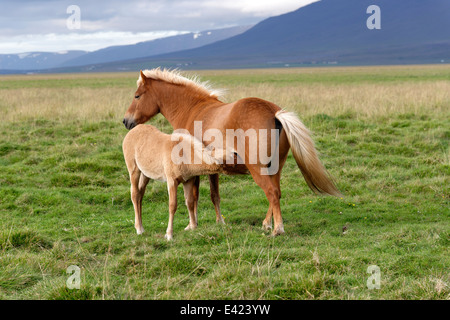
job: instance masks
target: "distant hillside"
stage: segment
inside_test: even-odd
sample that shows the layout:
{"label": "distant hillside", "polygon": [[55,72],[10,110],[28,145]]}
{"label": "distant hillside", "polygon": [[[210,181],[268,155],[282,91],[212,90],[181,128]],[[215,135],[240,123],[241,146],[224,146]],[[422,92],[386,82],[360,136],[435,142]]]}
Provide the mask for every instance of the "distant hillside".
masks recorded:
{"label": "distant hillside", "polygon": [[131,45],[113,46],[102,49],[92,52],[80,51],[46,52],[33,52],[14,54],[0,54],[0,73],[17,73],[29,71],[37,72],[48,69],[55,69],[56,72],[68,70],[71,71],[78,71],[77,66],[87,66],[82,70],[95,70],[95,65],[109,63],[116,61],[134,59],[200,47],[209,44],[240,34],[248,30],[252,26],[238,26],[229,28],[202,31],[197,33],[190,33],[147,41]]}
{"label": "distant hillside", "polygon": [[83,55],[87,53],[86,51],[63,51],[54,53],[44,52],[33,52],[14,54],[0,54],[0,70],[22,71],[27,70],[45,69],[57,67],[67,61],[78,57]]}
{"label": "distant hillside", "polygon": [[[169,67],[180,67],[184,69],[262,67],[328,64],[360,65],[385,64],[450,63],[450,0],[321,0],[289,13],[266,19],[251,28],[247,27],[208,31],[197,34],[188,34],[145,42],[129,46],[112,47],[65,60],[59,65],[63,68],[46,70],[45,72],[62,72],[136,70],[158,66]],[[370,5],[379,5],[381,12],[381,29],[369,30],[366,23],[371,14],[366,12]]]}
{"label": "distant hillside", "polygon": [[[189,65],[193,68],[257,66],[268,66],[280,64],[314,64],[318,63],[357,64],[437,63],[450,61],[450,0],[322,0],[289,13],[264,20],[246,32],[231,38],[195,49],[166,54],[151,58],[125,62],[121,65],[159,65],[172,66],[183,64]],[[369,30],[365,24],[370,15],[365,12],[369,6],[375,4],[381,8],[381,30]]]}
{"label": "distant hillside", "polygon": [[229,28],[202,31],[197,33],[190,33],[143,42],[132,45],[114,46],[109,47],[92,52],[67,61],[60,65],[62,67],[79,66],[106,63],[115,61],[126,60],[151,56],[199,47],[219,41],[243,33],[252,26],[238,26]]}

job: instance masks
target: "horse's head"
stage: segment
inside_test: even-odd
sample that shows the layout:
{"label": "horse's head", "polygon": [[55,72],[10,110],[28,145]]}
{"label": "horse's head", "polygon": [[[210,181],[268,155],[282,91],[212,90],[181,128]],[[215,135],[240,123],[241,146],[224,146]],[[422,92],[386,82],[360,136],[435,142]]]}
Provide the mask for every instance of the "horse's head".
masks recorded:
{"label": "horse's head", "polygon": [[126,113],[124,117],[123,122],[126,128],[130,130],[136,126],[136,125],[144,123],[159,112],[159,107],[155,99],[155,95],[152,94],[151,85],[151,79],[147,78],[141,70],[140,74],[140,78],[138,80],[138,88],[135,93],[134,98]]}

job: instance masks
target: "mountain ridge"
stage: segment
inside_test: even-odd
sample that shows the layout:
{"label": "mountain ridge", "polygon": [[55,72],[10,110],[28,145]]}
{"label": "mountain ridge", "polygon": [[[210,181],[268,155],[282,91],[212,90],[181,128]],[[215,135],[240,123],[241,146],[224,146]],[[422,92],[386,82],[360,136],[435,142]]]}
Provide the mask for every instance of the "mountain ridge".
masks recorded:
{"label": "mountain ridge", "polygon": [[[449,49],[450,41],[450,1],[442,0],[431,0],[427,1],[413,0],[406,1],[398,0],[323,0],[308,5],[292,12],[266,19],[242,34],[200,48],[153,57],[151,60],[164,59],[194,60],[196,62],[213,57],[240,57],[240,59],[253,57],[262,61],[285,58],[285,62],[293,62],[302,63],[320,59],[329,60],[339,59],[343,62],[352,62],[349,57],[357,57],[373,50],[379,52],[381,60],[389,60],[391,48],[397,49],[403,46],[405,50],[396,54],[395,62],[403,55],[412,56],[408,48],[423,47],[441,43]],[[366,11],[371,4],[379,5],[381,12],[381,30],[369,30],[365,23],[370,16]],[[428,60],[426,56],[419,52],[418,59]],[[450,59],[450,52],[446,52],[442,59]]]}
{"label": "mountain ridge", "polygon": [[193,32],[151,40],[129,45],[117,45],[104,48],[90,52],[79,50],[75,50],[55,52],[29,52],[10,54],[0,54],[0,70],[4,73],[9,73],[29,71],[36,71],[48,69],[59,69],[90,65],[110,63],[116,61],[129,60],[177,51],[195,48],[231,37],[246,31],[252,26],[238,26],[219,29],[212,29],[199,32]]}
{"label": "mountain ridge", "polygon": [[237,35],[247,30],[252,26],[237,26],[227,28],[206,30],[199,32],[192,32],[180,35],[167,37],[141,42],[131,45],[113,46],[97,50],[93,52],[65,62],[61,67],[83,66],[83,65],[103,63],[147,57],[167,53],[195,48],[199,47]]}
{"label": "mountain ridge", "polygon": [[[115,71],[136,70],[157,67],[193,69],[264,67],[319,65],[358,65],[444,63],[450,63],[450,0],[444,0],[321,0],[287,13],[268,18],[241,33],[195,48],[158,54],[123,60],[46,70],[45,72]],[[367,21],[373,15],[366,10],[372,5],[376,5],[380,8],[381,28],[372,30],[367,27]]]}

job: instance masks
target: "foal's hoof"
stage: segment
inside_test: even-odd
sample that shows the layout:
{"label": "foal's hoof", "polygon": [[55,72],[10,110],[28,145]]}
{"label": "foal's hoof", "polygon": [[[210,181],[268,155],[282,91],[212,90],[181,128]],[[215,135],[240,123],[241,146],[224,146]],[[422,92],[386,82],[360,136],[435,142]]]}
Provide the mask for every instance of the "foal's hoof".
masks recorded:
{"label": "foal's hoof", "polygon": [[144,228],[142,227],[138,228],[136,228],[136,231],[138,235],[142,235],[140,234],[144,233]]}
{"label": "foal's hoof", "polygon": [[172,241],[173,240],[173,236],[169,234],[167,234],[166,233],[165,238],[167,241]]}
{"label": "foal's hoof", "polygon": [[272,225],[270,224],[263,223],[262,227],[264,231],[268,231],[272,230]]}

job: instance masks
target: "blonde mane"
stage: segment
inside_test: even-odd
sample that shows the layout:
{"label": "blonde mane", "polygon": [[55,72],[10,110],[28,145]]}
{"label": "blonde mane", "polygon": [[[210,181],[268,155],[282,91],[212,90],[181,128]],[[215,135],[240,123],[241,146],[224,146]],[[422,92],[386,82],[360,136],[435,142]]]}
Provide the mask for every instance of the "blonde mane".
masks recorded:
{"label": "blonde mane", "polygon": [[[179,70],[162,69],[158,67],[154,69],[148,70],[148,69],[143,71],[144,75],[148,78],[155,80],[159,80],[178,85],[181,85],[193,88],[204,94],[214,98],[218,98],[224,95],[224,90],[216,89],[212,88],[208,81],[202,82],[195,76],[190,78],[184,77]],[[142,81],[141,74],[137,81],[138,88]]]}

